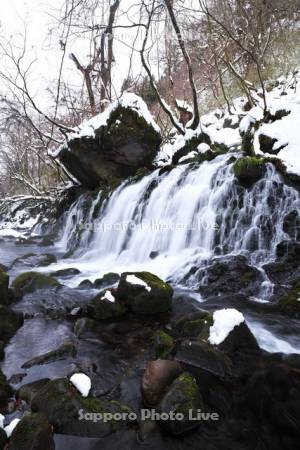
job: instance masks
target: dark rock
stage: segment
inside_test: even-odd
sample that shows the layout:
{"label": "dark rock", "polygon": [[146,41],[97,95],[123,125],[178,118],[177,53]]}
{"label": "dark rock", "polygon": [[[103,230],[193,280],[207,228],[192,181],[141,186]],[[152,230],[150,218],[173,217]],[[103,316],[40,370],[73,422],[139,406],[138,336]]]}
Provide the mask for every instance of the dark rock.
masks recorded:
{"label": "dark rock", "polygon": [[110,185],[118,180],[119,181],[136,174],[137,170],[141,167],[149,167],[157,153],[162,138],[156,129],[144,119],[140,113],[138,102],[144,102],[137,97],[136,108],[123,106],[122,97],[109,116],[106,124],[94,130],[96,137],[74,137],[68,141],[58,156],[59,161],[64,165],[69,172],[85,186],[91,188],[95,188],[102,184]]}
{"label": "dark rock", "polygon": [[222,294],[234,294],[238,293],[248,295],[254,295],[259,289],[262,282],[264,281],[262,275],[258,269],[249,265],[246,258],[240,255],[236,256],[227,256],[219,258],[214,258],[207,267],[199,270],[196,277],[203,282],[199,285],[199,290],[201,294],[207,297]]}
{"label": "dark rock", "polygon": [[286,262],[295,262],[300,264],[300,242],[286,240],[279,243],[276,247],[276,255],[278,258],[282,258]]}
{"label": "dark rock", "polygon": [[0,361],[4,359],[5,353],[4,348],[5,350],[5,344],[1,339],[0,344]]}
{"label": "dark rock", "polygon": [[202,339],[207,339],[209,335],[209,329],[213,322],[213,316],[208,312],[203,310],[187,315],[183,316],[176,322],[175,326],[179,332],[182,337],[198,337]]}
{"label": "dark rock", "polygon": [[3,271],[0,267],[0,304],[5,305],[7,305],[9,302],[8,290],[9,282],[9,277],[5,271]]}
{"label": "dark rock", "polygon": [[55,255],[49,253],[45,254],[38,254],[30,253],[16,258],[12,264],[12,267],[24,266],[31,267],[44,267],[56,262],[57,262],[57,259]]}
{"label": "dark rock", "polygon": [[199,340],[184,340],[179,347],[175,357],[176,360],[189,366],[192,366],[214,375],[218,377],[223,378],[231,372],[231,362],[220,350],[206,342]]}
{"label": "dark rock", "polygon": [[[207,133],[203,133],[205,132],[200,132],[199,134],[194,136],[190,139],[186,141],[185,142],[184,146],[174,153],[172,160],[172,164],[174,165],[178,164],[179,160],[183,157],[187,155],[192,151],[197,151],[197,147],[202,143],[205,143],[209,145],[211,144],[211,140]],[[212,155],[212,159],[217,155]]]}
{"label": "dark rock", "polygon": [[159,359],[157,360],[149,362],[145,371],[142,379],[141,390],[143,398],[144,404],[150,407],[157,405],[160,401],[170,385],[183,371],[181,364],[175,361],[172,361]]}
{"label": "dark rock", "polygon": [[87,279],[82,281],[81,281],[78,287],[84,289],[91,289],[95,288],[94,284],[89,280]]}
{"label": "dark rock", "polygon": [[76,436],[95,437],[102,437],[116,432],[126,426],[126,420],[115,421],[114,419],[104,422],[103,418],[96,422],[84,418],[86,414],[96,413],[100,414],[107,413],[121,413],[129,414],[132,412],[130,408],[115,401],[104,400],[90,397],[83,398],[67,379],[57,379],[51,381],[42,388],[34,397],[31,404],[31,408],[33,412],[43,412],[54,429],[56,433],[67,434]]}
{"label": "dark rock", "polygon": [[284,217],[283,226],[283,231],[288,234],[288,235],[291,239],[300,241],[300,215],[298,211],[297,210],[293,210]]}
{"label": "dark rock", "polygon": [[159,408],[159,412],[167,414],[179,414],[183,416],[182,420],[166,420],[161,421],[162,426],[171,434],[178,435],[186,432],[197,427],[199,424],[199,420],[191,420],[191,416],[195,417],[199,410],[203,410],[204,407],[202,397],[198,387],[196,381],[191,374],[185,372],[180,375],[172,384],[160,403]]}
{"label": "dark rock", "polygon": [[3,450],[5,449],[5,446],[8,440],[6,433],[3,429],[0,428],[0,449]]}
{"label": "dark rock", "polygon": [[16,312],[12,310],[5,306],[0,305],[0,340],[7,343],[16,332],[23,324],[24,321],[22,313]]}
{"label": "dark rock", "polygon": [[157,251],[152,251],[151,253],[150,251],[149,257],[150,259],[154,259],[158,257],[159,256],[159,252]]}
{"label": "dark rock", "polygon": [[[126,272],[121,275],[121,277],[117,292],[118,296],[128,307],[132,312],[139,314],[156,314],[165,312],[171,309],[172,303],[173,290],[171,286],[156,276],[148,272]],[[137,284],[133,284],[127,281],[127,276],[134,276],[146,284],[145,286]]]}
{"label": "dark rock", "polygon": [[65,277],[69,277],[80,274],[80,270],[75,268],[68,268],[66,269],[61,269],[56,271],[52,273],[51,274],[52,277],[61,277],[61,278]]}
{"label": "dark rock", "polygon": [[241,356],[244,360],[246,356],[251,358],[256,357],[262,352],[254,336],[245,322],[243,322],[237,326],[235,326],[222,343],[218,345],[218,348],[228,355],[231,359],[235,360]]}
{"label": "dark rock", "polygon": [[66,342],[58,348],[54,350],[38,356],[31,359],[25,362],[21,367],[27,369],[37,365],[41,365],[51,363],[58,360],[64,359],[69,356],[75,357],[77,353],[76,348],[72,342]]}
{"label": "dark rock", "polygon": [[46,379],[41,379],[21,386],[17,392],[16,396],[17,398],[26,402],[30,405],[32,400],[39,391],[43,388],[50,382],[50,378],[44,378]]}
{"label": "dark rock", "polygon": [[174,346],[174,341],[172,337],[163,331],[162,330],[158,330],[155,334],[153,338],[154,345],[155,349],[156,358],[160,358],[163,359],[168,357]]}
{"label": "dark rock", "polygon": [[277,150],[273,150],[273,148],[276,142],[278,142],[278,139],[265,135],[261,133],[260,135],[259,133],[259,138],[260,150],[265,153],[275,154],[273,155],[275,155],[279,153],[279,149]]}
{"label": "dark rock", "polygon": [[60,286],[59,282],[54,278],[43,274],[38,272],[25,272],[20,275],[14,280],[12,284],[12,288],[19,292],[23,294],[31,293],[39,289],[50,287],[52,288]]}
{"label": "dark rock", "polygon": [[117,283],[120,279],[120,278],[119,274],[111,272],[106,274],[101,278],[95,280],[94,284],[97,289],[103,289],[109,286],[111,286]]}
{"label": "dark rock", "polygon": [[13,395],[13,391],[8,383],[6,378],[1,369],[0,370],[0,413],[6,413],[9,398]]}
{"label": "dark rock", "polygon": [[21,383],[23,379],[27,376],[27,373],[23,372],[24,373],[17,373],[12,375],[9,380],[9,384],[11,384],[12,385]]}
{"label": "dark rock", "polygon": [[293,285],[290,289],[286,289],[286,293],[280,297],[278,304],[280,311],[284,313],[289,314],[296,318],[300,316],[300,277]]}
{"label": "dark rock", "polygon": [[79,338],[81,338],[89,336],[94,334],[94,332],[97,328],[97,322],[91,319],[87,318],[81,318],[76,321],[76,322],[74,326],[74,334]]}
{"label": "dark rock", "polygon": [[234,163],[233,169],[235,175],[242,184],[251,184],[258,180],[262,178],[265,172],[266,168],[264,159],[256,157],[247,156],[239,159]]}
{"label": "dark rock", "polygon": [[9,442],[8,450],[55,450],[55,446],[53,438],[53,433],[52,428],[43,414],[38,413],[34,414],[30,414],[22,418],[20,422],[17,425],[13,432]]}
{"label": "dark rock", "polygon": [[119,301],[117,291],[113,289],[108,289],[103,291],[99,294],[89,303],[88,308],[88,312],[91,317],[98,320],[104,320],[122,316],[127,310],[126,306]]}

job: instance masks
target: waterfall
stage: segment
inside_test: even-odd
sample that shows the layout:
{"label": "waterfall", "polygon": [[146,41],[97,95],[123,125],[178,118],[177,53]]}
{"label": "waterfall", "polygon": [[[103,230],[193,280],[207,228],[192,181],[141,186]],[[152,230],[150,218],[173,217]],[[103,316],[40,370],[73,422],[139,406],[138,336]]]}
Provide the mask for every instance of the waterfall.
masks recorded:
{"label": "waterfall", "polygon": [[[180,165],[168,172],[162,174],[157,170],[138,181],[128,181],[123,184],[105,201],[100,195],[83,208],[84,198],[80,197],[70,210],[66,219],[60,243],[67,251],[77,246],[72,260],[79,268],[93,279],[109,271],[142,270],[149,270],[164,278],[180,283],[192,267],[200,264],[214,255],[245,254],[251,263],[259,267],[274,257],[276,244],[289,237],[283,231],[283,219],[291,210],[299,209],[300,203],[299,193],[292,187],[285,184],[272,164],[268,164],[265,176],[250,188],[242,187],[234,177],[230,155],[222,155],[209,162],[205,162],[200,165],[192,164]],[[271,290],[267,279],[263,287],[266,291]]]}

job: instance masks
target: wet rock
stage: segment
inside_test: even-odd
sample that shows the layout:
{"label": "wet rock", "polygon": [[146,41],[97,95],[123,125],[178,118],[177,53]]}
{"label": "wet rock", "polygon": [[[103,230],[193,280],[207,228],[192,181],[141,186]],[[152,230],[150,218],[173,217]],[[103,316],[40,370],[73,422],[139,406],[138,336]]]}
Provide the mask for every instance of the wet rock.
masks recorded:
{"label": "wet rock", "polygon": [[0,344],[0,362],[3,358],[4,360],[5,353],[4,348],[5,350],[5,345],[3,341],[1,339]]}
{"label": "wet rock", "polygon": [[43,388],[50,382],[50,378],[46,378],[22,385],[17,392],[16,396],[17,398],[26,402],[30,405],[32,400],[39,391]]}
{"label": "wet rock", "polygon": [[180,336],[185,337],[198,337],[205,340],[209,337],[209,328],[213,323],[213,319],[212,314],[207,311],[202,310],[191,314],[182,316],[175,325],[176,328],[179,332]]}
{"label": "wet rock", "polygon": [[9,384],[13,384],[12,385],[21,383],[23,379],[27,376],[27,373],[23,372],[24,373],[17,373],[12,375],[9,380]]}
{"label": "wet rock", "polygon": [[246,156],[241,158],[236,161],[233,167],[234,173],[235,175],[242,184],[251,184],[258,180],[262,178],[266,170],[265,163],[264,159],[262,158]]}
{"label": "wet rock", "polygon": [[293,210],[284,217],[283,226],[283,231],[288,234],[288,235],[291,239],[300,241],[300,215],[298,211],[297,210]]}
{"label": "wet rock", "polygon": [[276,247],[276,256],[279,258],[284,259],[285,262],[293,262],[300,263],[300,242],[299,242],[287,240],[279,243]]}
{"label": "wet rock", "polygon": [[300,277],[293,285],[290,289],[286,289],[286,293],[280,297],[278,304],[280,311],[284,313],[292,315],[294,317],[299,317],[300,315]]}
{"label": "wet rock", "polygon": [[[195,135],[191,138],[185,141],[184,140],[184,145],[178,150],[177,150],[173,156],[172,161],[172,165],[174,165],[178,164],[179,160],[193,151],[197,151],[197,147],[201,144],[204,143],[209,145],[211,144],[211,140],[207,133],[201,132],[199,132],[199,134]],[[214,157],[213,154],[211,159],[215,158]]]}
{"label": "wet rock", "polygon": [[0,304],[5,305],[7,305],[9,302],[8,288],[9,284],[9,277],[5,271],[3,271],[0,267]]}
{"label": "wet rock", "polygon": [[204,406],[201,394],[197,385],[196,381],[191,374],[184,372],[174,381],[160,403],[159,407],[159,411],[168,415],[172,414],[182,415],[182,420],[166,420],[161,421],[162,426],[169,432],[175,435],[179,435],[197,427],[199,425],[199,421],[195,420],[191,420],[191,417],[195,417],[198,411],[199,410],[203,410]]}
{"label": "wet rock", "polygon": [[153,406],[157,405],[162,398],[164,394],[175,378],[176,378],[181,374],[183,370],[181,364],[175,361],[165,360],[160,359],[149,362],[145,371],[142,379],[141,390],[143,398],[144,403],[148,406]]}
{"label": "wet rock", "polygon": [[150,259],[154,259],[158,257],[159,256],[159,252],[157,251],[152,251],[151,253],[150,251],[149,257]]}
{"label": "wet rock", "polygon": [[27,369],[37,365],[48,364],[55,361],[59,360],[64,359],[69,356],[74,357],[76,356],[77,352],[76,348],[72,342],[66,342],[56,349],[57,350],[50,351],[42,355],[35,357],[30,360],[25,362],[21,367]]}
{"label": "wet rock", "polygon": [[48,254],[38,254],[30,253],[16,258],[12,264],[12,267],[26,266],[29,267],[44,267],[56,262],[57,262],[57,259],[55,255],[47,253]]}
{"label": "wet rock", "polygon": [[94,334],[94,333],[97,328],[97,322],[94,320],[87,318],[84,317],[77,320],[74,326],[74,333],[78,338],[82,338],[87,337]]}
{"label": "wet rock", "polygon": [[155,334],[153,338],[153,341],[155,349],[156,358],[160,358],[163,359],[168,357],[174,346],[174,341],[172,337],[163,331],[162,330],[158,330]]}
{"label": "wet rock", "polygon": [[89,280],[87,279],[80,282],[80,283],[78,287],[82,289],[91,289],[95,288],[94,284]]}
{"label": "wet rock", "polygon": [[0,428],[0,449],[3,450],[5,449],[5,446],[8,440],[7,436],[4,430]]}
{"label": "wet rock", "polygon": [[0,340],[7,343],[16,332],[23,324],[24,320],[23,318],[23,314],[16,312],[5,306],[0,305]]}
{"label": "wet rock", "polygon": [[126,306],[119,301],[117,291],[113,289],[108,289],[103,291],[99,294],[89,303],[88,310],[89,315],[94,319],[100,320],[104,320],[122,316],[127,310]]}
{"label": "wet rock", "polygon": [[72,277],[72,276],[80,274],[80,270],[75,268],[69,268],[65,269],[61,269],[56,271],[52,273],[51,274],[52,277],[62,277],[60,278],[68,277]]}
{"label": "wet rock", "polygon": [[12,284],[12,288],[24,295],[24,294],[31,293],[39,289],[50,287],[52,288],[60,286],[59,282],[55,278],[36,272],[25,272],[20,275],[14,280]]}
{"label": "wet rock", "polygon": [[142,167],[150,167],[157,153],[162,139],[159,132],[150,121],[145,120],[141,108],[145,110],[147,108],[142,99],[136,96],[130,106],[126,107],[126,99],[128,95],[132,98],[133,94],[123,94],[121,98],[113,104],[108,115],[108,110],[103,113],[105,118],[103,125],[93,129],[93,137],[89,132],[89,136],[78,137],[74,136],[67,142],[58,155],[59,160],[73,176],[85,186],[94,188],[104,184],[109,185],[133,175]]}
{"label": "wet rock", "polygon": [[96,422],[91,419],[91,413],[96,413],[100,414],[107,413],[114,413],[128,414],[132,412],[127,406],[123,405],[116,401],[110,401],[89,397],[83,398],[67,379],[57,379],[51,381],[34,396],[31,405],[32,412],[43,412],[54,429],[56,433],[69,434],[74,436],[97,437],[103,437],[112,433],[116,432],[126,426],[127,420],[121,420],[119,421],[111,420],[104,422],[103,419]]}
{"label": "wet rock", "polygon": [[3,373],[1,369],[0,370],[0,413],[6,413],[9,398],[13,395],[13,391],[9,384],[8,383],[6,377]]}
{"label": "wet rock", "polygon": [[254,336],[245,322],[242,323],[234,327],[232,331],[228,335],[221,344],[217,347],[230,357],[237,366],[237,360],[241,360],[243,362],[249,359],[257,358],[261,354],[261,350]]}
{"label": "wet rock", "polygon": [[55,450],[55,446],[53,436],[53,432],[52,428],[43,414],[38,413],[34,414],[30,414],[22,418],[13,432],[9,442],[8,450]]}
{"label": "wet rock", "polygon": [[214,375],[218,377],[223,378],[231,372],[231,361],[217,348],[204,341],[198,340],[190,341],[192,340],[185,340],[180,345],[174,359],[189,366],[192,366]]}
{"label": "wet rock", "polygon": [[165,312],[171,309],[172,303],[173,290],[171,286],[156,276],[148,272],[127,272],[122,274],[117,291],[118,296],[128,307],[132,311],[137,314],[151,315]]}
{"label": "wet rock", "polygon": [[202,281],[199,287],[199,290],[201,294],[207,297],[222,294],[233,294],[238,293],[248,295],[255,295],[264,280],[259,270],[249,265],[246,258],[240,255],[238,256],[227,256],[219,258],[214,258],[206,268],[198,270],[197,278]]}
{"label": "wet rock", "polygon": [[106,274],[101,278],[95,280],[94,285],[97,289],[102,289],[108,286],[111,286],[117,283],[120,279],[120,275],[116,273],[111,272]]}

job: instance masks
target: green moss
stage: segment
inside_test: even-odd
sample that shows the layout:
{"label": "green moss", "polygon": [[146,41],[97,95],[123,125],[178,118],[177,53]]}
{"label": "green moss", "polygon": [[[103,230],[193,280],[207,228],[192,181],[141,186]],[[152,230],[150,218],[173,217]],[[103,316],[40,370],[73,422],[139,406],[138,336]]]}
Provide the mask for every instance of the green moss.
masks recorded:
{"label": "green moss", "polygon": [[253,142],[254,138],[252,130],[251,129],[247,131],[243,134],[242,141],[241,149],[243,153],[249,156],[253,156],[254,154],[254,146]]}
{"label": "green moss", "polygon": [[288,313],[297,314],[297,316],[300,312],[300,280],[298,280],[294,285],[291,291],[280,299],[279,302],[279,308],[284,312]]}
{"label": "green moss", "polygon": [[[108,413],[117,414],[115,413],[127,414],[127,415],[133,412],[131,408],[126,405],[120,403],[120,402],[113,400],[107,401],[109,400],[104,400],[92,397],[81,397],[79,401],[83,408],[88,412],[104,414],[104,413]],[[111,427],[113,431],[117,431],[122,428],[124,425],[123,421],[119,421],[113,419],[109,421]]]}
{"label": "green moss", "polygon": [[239,159],[235,162],[233,168],[235,176],[241,181],[245,182],[249,181],[250,183],[259,179],[264,175],[265,169],[266,160],[263,158],[246,156]]}
{"label": "green moss", "polygon": [[56,287],[61,284],[54,278],[50,277],[38,272],[25,272],[17,277],[12,284],[13,288],[22,292],[23,293],[31,293],[36,290],[41,289],[47,287]]}
{"label": "green moss", "polygon": [[143,271],[144,272],[140,272],[136,273],[136,276],[151,286],[164,290],[168,295],[173,295],[173,288],[167,283],[155,275],[149,272]]}
{"label": "green moss", "polygon": [[156,358],[159,358],[164,359],[168,357],[174,346],[174,342],[173,338],[163,331],[159,330],[160,331],[157,331],[153,338],[156,356]]}

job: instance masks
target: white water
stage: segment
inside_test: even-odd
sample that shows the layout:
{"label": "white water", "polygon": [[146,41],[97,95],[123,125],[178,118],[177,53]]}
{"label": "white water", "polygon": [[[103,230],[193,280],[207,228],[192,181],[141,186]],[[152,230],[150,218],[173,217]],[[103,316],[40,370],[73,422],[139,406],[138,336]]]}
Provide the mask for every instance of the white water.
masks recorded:
{"label": "white water", "polygon": [[[249,257],[251,263],[259,266],[273,258],[276,244],[287,237],[282,230],[283,217],[290,211],[299,208],[299,192],[281,182],[280,177],[272,165],[268,165],[266,176],[254,185],[252,189],[244,189],[235,181],[228,155],[223,155],[210,162],[205,162],[196,168],[189,165],[178,166],[170,172],[159,176],[158,170],[134,184],[124,184],[98,209],[100,194],[94,202],[84,218],[82,197],[73,206],[66,219],[59,247],[69,251],[77,240],[77,248],[72,259],[68,259],[59,263],[59,267],[76,266],[83,272],[82,278],[94,279],[110,271],[121,272],[127,270],[149,270],[166,279],[172,279],[173,283],[181,283],[184,277],[195,264],[198,268],[201,263],[215,254],[217,245],[219,254],[242,253]],[[269,295],[273,288],[267,278],[262,287],[262,297]],[[78,227],[84,223],[85,228],[78,239]],[[149,254],[154,251],[160,252],[158,257],[151,259]],[[95,208],[99,210],[95,220]],[[193,285],[192,277],[188,284]]]}

